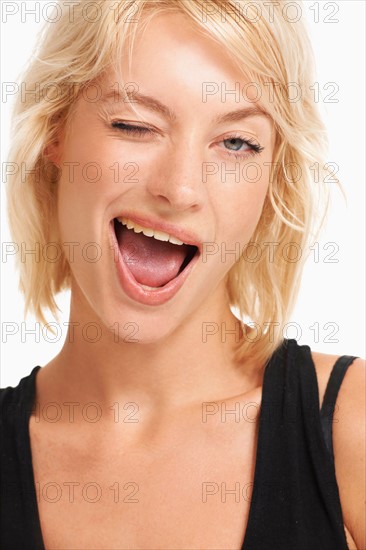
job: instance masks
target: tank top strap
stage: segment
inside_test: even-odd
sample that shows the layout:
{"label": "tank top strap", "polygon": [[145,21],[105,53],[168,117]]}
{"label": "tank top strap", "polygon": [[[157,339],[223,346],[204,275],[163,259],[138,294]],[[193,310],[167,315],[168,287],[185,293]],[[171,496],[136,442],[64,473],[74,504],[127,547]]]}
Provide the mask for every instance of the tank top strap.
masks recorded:
{"label": "tank top strap", "polygon": [[267,363],[264,374],[259,422],[257,456],[248,525],[242,550],[271,550],[276,547],[285,550],[348,550],[337,483],[334,466],[325,443],[320,418],[319,392],[316,372],[309,345],[299,345],[295,339],[285,339]]}
{"label": "tank top strap", "polygon": [[357,357],[356,356],[342,355],[336,361],[333,367],[329,378],[327,384],[320,412],[320,416],[322,429],[326,446],[333,461],[334,461],[333,443],[332,436],[332,428],[335,405],[338,393],[344,377],[348,368]]}

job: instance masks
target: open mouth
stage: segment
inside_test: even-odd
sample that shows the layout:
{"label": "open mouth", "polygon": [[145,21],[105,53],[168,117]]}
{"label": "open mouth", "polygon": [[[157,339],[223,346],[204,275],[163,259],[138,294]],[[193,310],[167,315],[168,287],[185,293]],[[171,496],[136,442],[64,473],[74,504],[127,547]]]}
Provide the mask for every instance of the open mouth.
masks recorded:
{"label": "open mouth", "polygon": [[136,282],[144,288],[153,290],[154,289],[162,288],[175,279],[184,271],[191,262],[195,256],[199,255],[199,250],[197,246],[185,244],[175,244],[166,240],[160,240],[159,235],[154,236],[153,231],[151,236],[147,236],[142,231],[136,232],[133,228],[129,229],[116,218],[113,219],[113,226],[122,260]]}

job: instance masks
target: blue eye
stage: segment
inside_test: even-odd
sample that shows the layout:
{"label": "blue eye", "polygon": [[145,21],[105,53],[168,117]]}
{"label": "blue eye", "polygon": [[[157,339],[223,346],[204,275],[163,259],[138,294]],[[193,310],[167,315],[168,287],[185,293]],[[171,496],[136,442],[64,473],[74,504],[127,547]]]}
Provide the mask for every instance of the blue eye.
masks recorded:
{"label": "blue eye", "polygon": [[[228,151],[234,152],[228,154],[236,157],[234,158],[238,158],[248,155],[258,154],[265,149],[250,139],[244,139],[240,137],[235,136],[231,136],[223,140],[225,147],[228,147]],[[248,147],[243,150],[241,149],[244,144]],[[234,154],[238,152],[240,154]],[[232,148],[229,147],[232,146]]]}
{"label": "blue eye", "polygon": [[[240,150],[240,149],[245,142],[245,141],[240,138],[231,138],[223,140],[225,144],[226,147],[229,143],[229,145],[234,145],[233,150],[236,151]],[[236,141],[238,146],[236,149],[234,141],[235,143]]]}

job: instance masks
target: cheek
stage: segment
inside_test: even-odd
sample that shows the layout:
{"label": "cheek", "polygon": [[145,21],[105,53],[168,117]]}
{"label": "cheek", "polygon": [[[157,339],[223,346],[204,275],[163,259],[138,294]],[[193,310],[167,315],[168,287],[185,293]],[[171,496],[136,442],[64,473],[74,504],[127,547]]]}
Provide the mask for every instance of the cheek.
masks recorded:
{"label": "cheek", "polygon": [[119,159],[116,146],[107,146],[105,141],[99,139],[99,144],[93,136],[83,139],[76,133],[65,145],[61,162],[61,175],[58,186],[58,214],[60,226],[67,234],[82,235],[88,231],[89,235],[92,227],[105,221],[106,209],[121,192],[124,181],[124,172],[119,168],[123,167],[123,159]]}
{"label": "cheek", "polygon": [[226,238],[228,243],[240,242],[242,244],[248,242],[256,227],[260,219],[266,195],[268,191],[270,172],[270,166],[265,166],[266,159],[260,162],[256,161],[249,161],[243,164],[240,170],[240,182],[232,181],[224,190],[220,198],[220,204],[216,204],[220,219],[219,225]]}
{"label": "cheek", "polygon": [[[88,126],[88,133],[83,130],[80,121],[76,121],[69,139],[64,145],[61,162],[62,170],[59,193],[59,206],[62,211],[67,210],[71,204],[81,217],[89,213],[95,213],[99,214],[105,211],[106,205],[110,204],[126,191],[139,188],[143,182],[143,175],[154,173],[158,174],[156,153],[141,146],[137,148],[135,143],[124,142],[110,134],[102,127],[100,122]],[[161,164],[165,161],[162,157]]]}

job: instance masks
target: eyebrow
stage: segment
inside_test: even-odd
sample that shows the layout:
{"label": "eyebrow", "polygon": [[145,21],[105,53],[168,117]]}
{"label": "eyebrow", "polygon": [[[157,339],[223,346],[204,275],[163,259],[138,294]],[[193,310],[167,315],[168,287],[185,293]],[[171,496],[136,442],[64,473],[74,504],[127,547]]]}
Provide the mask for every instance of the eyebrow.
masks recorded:
{"label": "eyebrow", "polygon": [[[176,121],[178,116],[165,105],[155,98],[135,91],[131,92],[127,90],[124,95],[116,91],[109,92],[101,98],[101,103],[107,103],[111,102],[115,103],[120,102],[127,103],[137,103],[163,116],[172,122]],[[259,116],[269,117],[268,113],[256,107],[251,106],[232,111],[213,118],[211,122],[214,124],[221,124],[227,122],[236,122],[250,117]],[[126,95],[129,100],[130,101],[126,101]]]}

